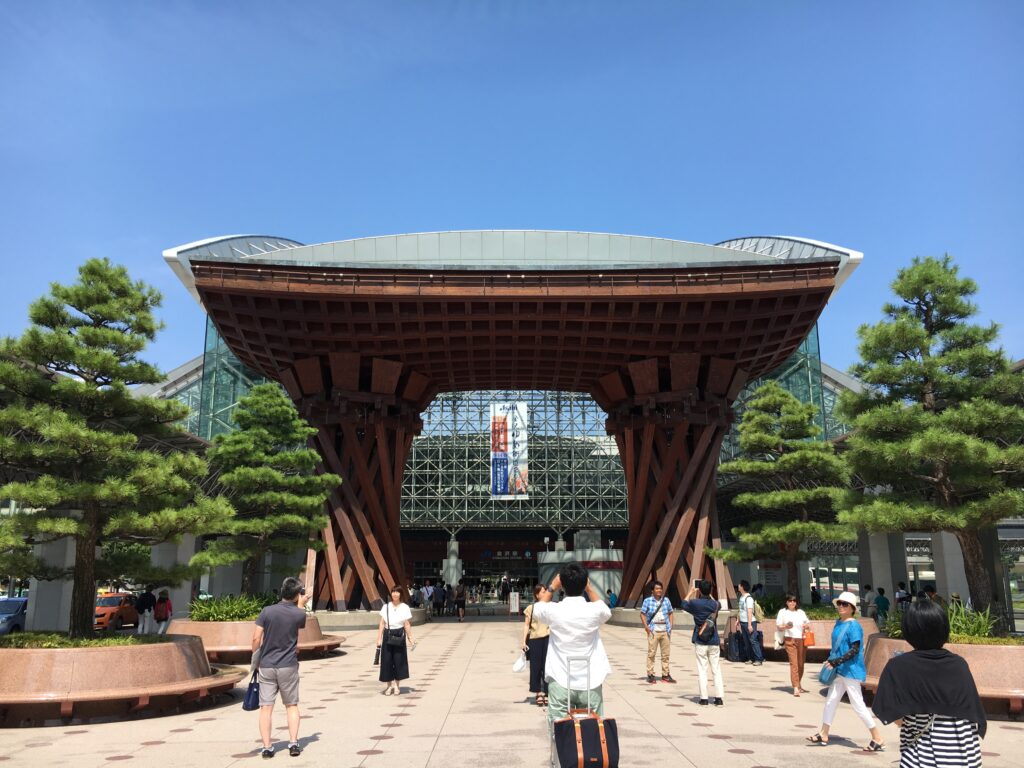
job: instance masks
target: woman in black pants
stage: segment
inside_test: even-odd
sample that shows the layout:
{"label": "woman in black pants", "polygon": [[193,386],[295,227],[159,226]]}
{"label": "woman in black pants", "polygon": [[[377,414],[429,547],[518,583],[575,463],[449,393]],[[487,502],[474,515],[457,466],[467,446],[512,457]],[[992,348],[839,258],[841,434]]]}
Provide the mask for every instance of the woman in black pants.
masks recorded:
{"label": "woman in black pants", "polygon": [[[532,618],[533,603],[524,610],[524,625],[522,647],[528,654],[530,666],[530,691],[536,694],[535,703],[540,706],[547,705],[547,684],[545,678],[545,670],[546,658],[549,640],[549,626]],[[534,587],[534,601],[549,602],[552,596],[545,585],[539,584]]]}
{"label": "woman in black pants", "polygon": [[388,684],[382,692],[385,695],[401,694],[400,681],[407,679],[410,675],[407,648],[415,648],[411,631],[411,609],[401,601],[402,591],[398,585],[392,587],[390,594],[391,600],[381,608],[377,643],[377,647],[380,651],[380,669],[379,680]]}

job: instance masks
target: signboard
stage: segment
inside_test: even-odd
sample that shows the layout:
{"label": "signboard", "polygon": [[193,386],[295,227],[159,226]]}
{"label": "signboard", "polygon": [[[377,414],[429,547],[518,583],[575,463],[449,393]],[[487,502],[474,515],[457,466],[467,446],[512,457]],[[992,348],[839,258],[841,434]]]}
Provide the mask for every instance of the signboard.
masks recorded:
{"label": "signboard", "polygon": [[528,498],[527,403],[520,402],[493,403],[490,407],[491,441],[490,482],[492,499],[503,500]]}
{"label": "signboard", "polygon": [[509,596],[509,613],[513,616],[518,616],[520,609],[520,594],[517,592],[511,592]]}

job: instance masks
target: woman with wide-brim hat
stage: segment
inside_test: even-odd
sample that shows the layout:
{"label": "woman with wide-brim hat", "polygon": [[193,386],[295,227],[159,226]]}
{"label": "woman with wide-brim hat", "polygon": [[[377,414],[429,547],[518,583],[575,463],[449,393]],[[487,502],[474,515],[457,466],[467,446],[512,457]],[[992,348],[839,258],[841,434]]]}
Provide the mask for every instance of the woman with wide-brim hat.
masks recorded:
{"label": "woman with wide-brim hat", "polygon": [[861,686],[866,677],[866,669],[864,663],[864,633],[856,618],[857,597],[847,590],[832,601],[839,615],[831,636],[831,651],[825,666],[836,673],[830,684],[819,731],[807,739],[816,746],[828,746],[830,728],[844,693],[848,696],[851,706],[870,732],[871,740],[864,750],[870,752],[882,751],[885,745],[879,728],[871,712],[864,703]]}

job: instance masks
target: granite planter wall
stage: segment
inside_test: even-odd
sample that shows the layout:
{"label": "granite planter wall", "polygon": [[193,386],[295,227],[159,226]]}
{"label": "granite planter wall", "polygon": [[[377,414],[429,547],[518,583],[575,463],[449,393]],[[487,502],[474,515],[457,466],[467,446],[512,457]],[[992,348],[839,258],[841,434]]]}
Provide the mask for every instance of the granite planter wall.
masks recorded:
{"label": "granite planter wall", "polygon": [[[200,638],[210,661],[226,663],[248,663],[252,656],[252,639],[255,628],[255,621],[219,622],[199,622],[186,619],[173,619],[168,629],[168,634],[191,636]],[[307,615],[306,626],[299,632],[298,645],[300,658],[323,656],[341,645],[345,637],[324,634],[316,617]]]}
{"label": "granite planter wall", "polygon": [[[1024,645],[990,645],[948,644],[944,647],[951,652],[960,656],[966,661],[988,711],[1018,717],[1024,709]],[[879,636],[871,640],[868,644],[865,656],[867,675],[864,688],[872,693],[876,688],[882,671],[889,660],[896,656],[913,650],[909,644],[902,640]]]}
{"label": "granite planter wall", "polygon": [[211,666],[199,638],[178,636],[167,642],[142,645],[63,649],[0,649],[0,722],[6,725],[35,724],[107,717],[125,717],[143,710],[175,710],[182,704],[208,699],[232,689],[245,675],[244,670]]}

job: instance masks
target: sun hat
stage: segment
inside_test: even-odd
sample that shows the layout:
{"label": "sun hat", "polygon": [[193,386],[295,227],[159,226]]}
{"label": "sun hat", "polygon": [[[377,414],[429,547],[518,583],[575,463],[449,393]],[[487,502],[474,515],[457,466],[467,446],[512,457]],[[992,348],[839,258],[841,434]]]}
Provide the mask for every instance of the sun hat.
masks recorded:
{"label": "sun hat", "polygon": [[832,601],[834,606],[839,602],[845,602],[856,608],[858,601],[857,596],[848,591],[844,591]]}

